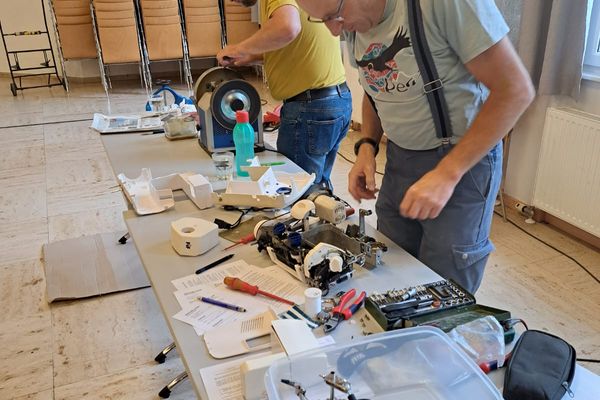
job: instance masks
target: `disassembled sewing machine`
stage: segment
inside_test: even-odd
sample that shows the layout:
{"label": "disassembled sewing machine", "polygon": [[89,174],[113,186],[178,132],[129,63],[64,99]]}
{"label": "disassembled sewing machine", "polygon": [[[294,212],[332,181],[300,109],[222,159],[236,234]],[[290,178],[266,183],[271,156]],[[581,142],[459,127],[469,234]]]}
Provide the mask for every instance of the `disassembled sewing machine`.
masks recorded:
{"label": "disassembled sewing machine", "polygon": [[254,229],[259,251],[266,250],[273,262],[298,279],[310,286],[319,288],[326,294],[331,287],[352,277],[355,264],[362,267],[375,267],[381,263],[382,253],[388,250],[386,245],[365,234],[365,216],[370,215],[371,211],[359,209],[359,225],[348,225],[345,231],[335,226],[346,219],[346,203],[328,194],[317,193],[297,202],[292,208],[290,218],[264,221],[259,222]]}

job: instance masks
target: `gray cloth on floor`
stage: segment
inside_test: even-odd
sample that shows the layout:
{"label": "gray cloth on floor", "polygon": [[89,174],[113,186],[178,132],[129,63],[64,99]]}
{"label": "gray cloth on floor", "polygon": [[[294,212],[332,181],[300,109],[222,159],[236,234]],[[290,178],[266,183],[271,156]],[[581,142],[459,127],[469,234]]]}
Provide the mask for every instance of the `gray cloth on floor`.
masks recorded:
{"label": "gray cloth on floor", "polygon": [[133,243],[130,239],[126,244],[119,244],[118,240],[121,235],[117,233],[103,233],[55,242],[44,245],[44,256],[48,303],[58,300],[76,299],[149,286],[149,282]]}

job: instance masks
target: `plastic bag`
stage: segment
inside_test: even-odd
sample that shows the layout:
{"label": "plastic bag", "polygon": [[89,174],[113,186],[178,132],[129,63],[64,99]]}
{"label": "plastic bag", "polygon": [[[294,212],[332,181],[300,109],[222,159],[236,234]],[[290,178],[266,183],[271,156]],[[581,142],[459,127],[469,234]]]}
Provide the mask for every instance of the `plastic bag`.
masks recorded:
{"label": "plastic bag", "polygon": [[505,346],[503,329],[497,320],[491,316],[487,316],[456,327],[448,335],[479,365],[483,363],[497,362],[497,367],[501,369],[505,360]]}

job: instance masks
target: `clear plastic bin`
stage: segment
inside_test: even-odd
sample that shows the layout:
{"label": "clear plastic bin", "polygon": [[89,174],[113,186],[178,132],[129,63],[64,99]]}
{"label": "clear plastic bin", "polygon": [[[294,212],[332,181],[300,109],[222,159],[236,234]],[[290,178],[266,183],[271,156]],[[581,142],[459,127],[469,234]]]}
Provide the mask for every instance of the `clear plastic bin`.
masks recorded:
{"label": "clear plastic bin", "polygon": [[[392,399],[428,400],[433,399],[456,400],[473,399],[481,400],[492,399],[502,399],[500,392],[472,360],[440,329],[429,327],[414,327],[370,336],[339,345],[334,345],[282,359],[270,366],[265,376],[265,386],[270,400],[298,399],[293,388],[280,382],[287,379],[301,384],[306,391],[307,400],[329,399],[330,389],[319,375],[326,375],[332,371],[349,381],[356,398],[373,400]],[[341,392],[336,390],[336,399],[348,398]]]}

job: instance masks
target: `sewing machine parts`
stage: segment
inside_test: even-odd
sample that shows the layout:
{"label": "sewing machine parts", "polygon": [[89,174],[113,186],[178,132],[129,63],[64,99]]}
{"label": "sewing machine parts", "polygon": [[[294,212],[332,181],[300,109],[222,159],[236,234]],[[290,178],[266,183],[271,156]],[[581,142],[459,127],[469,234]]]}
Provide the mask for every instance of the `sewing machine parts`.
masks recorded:
{"label": "sewing machine parts", "polygon": [[228,179],[225,193],[212,192],[212,198],[215,204],[221,206],[227,205],[241,207],[271,208],[278,209],[289,206],[298,200],[310,187],[314,183],[315,175],[304,172],[290,173],[282,171],[275,171],[269,166],[261,166],[256,156],[249,167],[243,167],[250,174],[250,179]]}
{"label": "sewing machine parts", "polygon": [[[286,219],[277,219],[259,222],[254,229],[259,251],[266,250],[272,261],[296,278],[310,286],[321,289],[326,295],[330,288],[352,277],[355,265],[361,266],[370,265],[374,267],[381,262],[381,253],[387,250],[387,246],[366,235],[364,231],[364,218],[367,213],[360,211],[360,226],[349,225],[345,232],[325,219],[338,213],[325,212],[326,217],[321,219],[314,201],[306,199],[298,202],[291,209],[291,217]],[[333,220],[339,220],[336,216]]]}
{"label": "sewing machine parts", "polygon": [[176,220],[171,223],[171,242],[172,246],[179,255],[186,256],[198,256],[208,251],[219,243],[218,228],[216,224],[199,218],[185,217],[180,219]]}
{"label": "sewing machine parts", "polygon": [[173,193],[174,190],[183,190],[191,201],[200,209],[210,208],[213,204],[211,196],[212,188],[207,179],[202,175],[191,172],[187,172],[179,174],[172,174],[156,178],[153,178],[150,169],[142,168],[140,176],[136,178],[129,178],[122,173],[116,177],[125,195],[138,215],[143,215],[159,213],[173,207],[175,204]]}

